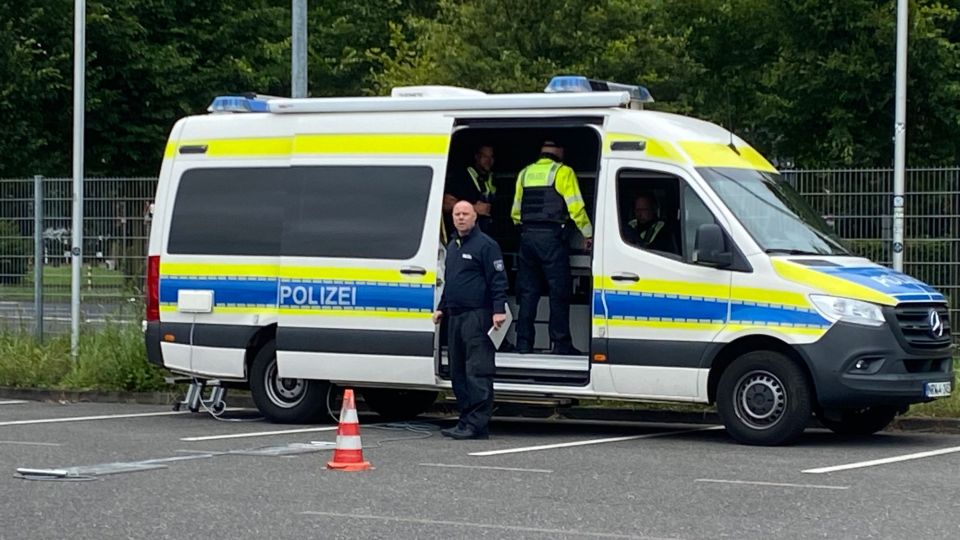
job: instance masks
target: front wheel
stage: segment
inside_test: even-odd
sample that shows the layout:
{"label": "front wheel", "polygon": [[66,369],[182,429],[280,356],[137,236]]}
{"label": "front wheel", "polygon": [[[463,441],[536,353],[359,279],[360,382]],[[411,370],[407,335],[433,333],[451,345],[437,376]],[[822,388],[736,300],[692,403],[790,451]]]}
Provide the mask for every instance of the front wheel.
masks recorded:
{"label": "front wheel", "polygon": [[794,361],[782,354],[772,351],[753,351],[738,358],[722,373],[717,390],[717,409],[731,438],[743,444],[771,446],[789,444],[798,438],[803,431],[812,413],[811,387],[804,372]]}
{"label": "front wheel", "polygon": [[304,379],[283,378],[278,376],[275,341],[270,341],[261,348],[254,359],[249,376],[249,381],[252,397],[258,409],[268,420],[278,423],[310,423],[318,420],[326,411],[328,396],[331,390],[329,382]]}
{"label": "front wheel", "polygon": [[853,410],[817,412],[818,420],[826,427],[835,433],[846,436],[867,436],[882,430],[890,424],[898,413],[898,409],[894,407],[876,406]]}

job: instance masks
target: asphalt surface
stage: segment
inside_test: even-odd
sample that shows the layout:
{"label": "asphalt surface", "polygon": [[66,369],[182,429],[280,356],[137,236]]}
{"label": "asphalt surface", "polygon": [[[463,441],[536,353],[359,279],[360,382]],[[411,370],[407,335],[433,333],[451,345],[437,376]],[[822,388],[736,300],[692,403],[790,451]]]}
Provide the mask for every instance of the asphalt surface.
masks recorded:
{"label": "asphalt surface", "polygon": [[[364,455],[376,469],[353,473],[326,470],[332,451],[310,442],[334,442],[335,430],[294,432],[238,438],[215,437],[330,426],[280,426],[256,420],[255,411],[229,411],[221,421],[204,414],[169,414],[169,407],[130,404],[23,402],[0,401],[0,538],[489,538],[955,538],[960,536],[960,436],[918,433],[886,433],[861,439],[840,439],[826,431],[810,429],[794,447],[774,448],[740,446],[712,426],[534,419],[496,419],[490,441],[454,441],[442,438],[436,430],[452,424],[450,419],[425,418],[400,430],[377,426],[375,416],[361,415]],[[181,457],[149,470],[101,475],[78,469],[86,477],[55,480],[28,480],[16,477],[17,468],[54,469]],[[288,456],[237,454],[252,449],[306,451]],[[579,443],[575,445],[487,455],[471,453]],[[805,471],[859,463],[857,468],[817,473]],[[902,456],[940,450],[940,454],[902,461]],[[885,464],[863,465],[882,458],[897,458]],[[103,418],[107,415],[155,414],[161,415]]]}

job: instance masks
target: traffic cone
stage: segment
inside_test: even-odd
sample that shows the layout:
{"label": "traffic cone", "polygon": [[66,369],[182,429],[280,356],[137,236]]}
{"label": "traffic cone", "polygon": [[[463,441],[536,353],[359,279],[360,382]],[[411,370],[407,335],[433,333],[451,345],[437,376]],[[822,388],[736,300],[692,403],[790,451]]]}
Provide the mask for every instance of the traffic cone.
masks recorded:
{"label": "traffic cone", "polygon": [[353,389],[346,389],[343,397],[340,420],[338,425],[336,445],[332,459],[326,464],[329,469],[349,471],[357,471],[368,470],[372,468],[371,464],[363,459],[360,433]]}

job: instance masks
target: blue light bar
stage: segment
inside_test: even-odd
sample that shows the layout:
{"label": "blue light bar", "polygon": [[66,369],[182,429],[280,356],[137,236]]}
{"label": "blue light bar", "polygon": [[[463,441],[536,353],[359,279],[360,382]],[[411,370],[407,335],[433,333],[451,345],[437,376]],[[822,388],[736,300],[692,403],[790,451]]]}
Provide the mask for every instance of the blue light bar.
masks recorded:
{"label": "blue light bar", "polygon": [[257,112],[268,112],[267,100],[258,97],[232,96],[216,96],[207,110],[212,113],[221,113],[232,112],[236,113]]}
{"label": "blue light bar", "polygon": [[546,93],[590,92],[593,91],[590,82],[586,77],[582,76],[565,75],[563,76],[556,76],[551,79],[544,91]]}
{"label": "blue light bar", "polygon": [[639,104],[650,103],[654,101],[650,92],[644,86],[622,84],[608,81],[593,80],[583,76],[567,75],[553,77],[543,92],[550,93],[589,92],[629,92],[631,101]]}

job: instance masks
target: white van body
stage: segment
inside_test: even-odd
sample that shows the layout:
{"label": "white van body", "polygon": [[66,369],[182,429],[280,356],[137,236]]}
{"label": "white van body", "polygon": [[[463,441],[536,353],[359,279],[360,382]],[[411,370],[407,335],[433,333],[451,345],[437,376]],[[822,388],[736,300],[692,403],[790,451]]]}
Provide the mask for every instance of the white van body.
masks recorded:
{"label": "white van body", "polygon": [[[496,393],[504,395],[716,403],[730,433],[743,443],[780,444],[796,438],[812,411],[837,432],[876,431],[909,405],[951,393],[953,376],[946,299],[926,284],[848,253],[828,236],[768,162],[747,143],[719,126],[685,116],[627,108],[626,93],[427,96],[402,92],[390,98],[332,98],[267,101],[269,112],[191,116],[176,123],[164,152],[150,241],[147,347],[150,360],[180,374],[249,386],[263,413],[275,421],[305,421],[324,408],[330,383],[360,387],[376,410],[416,414],[450,384],[444,351],[431,317],[442,289],[441,203],[448,177],[466,165],[478,140],[496,148],[498,192],[508,207],[517,171],[535,158],[544,134],[567,136],[567,156],[583,154],[574,164],[596,230],[592,253],[575,249],[571,264],[580,301],[570,306],[574,343],[585,356],[497,353]],[[628,244],[622,233],[632,196],[654,191],[662,201],[661,216],[675,236],[676,253],[659,253]],[[516,238],[511,224],[503,218],[494,238],[505,245]],[[548,349],[545,326],[538,324],[538,349]]]}

